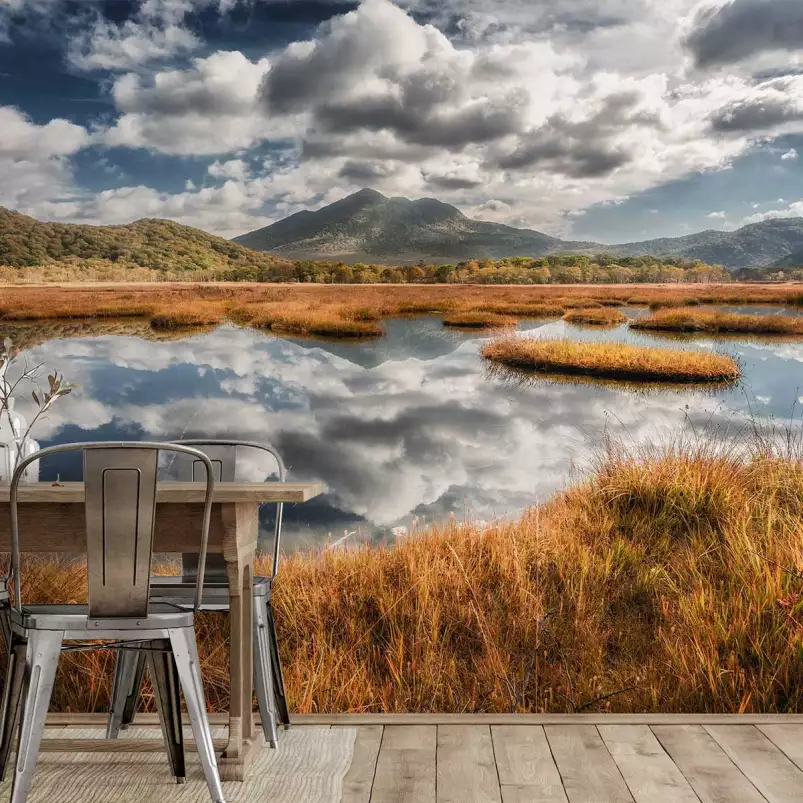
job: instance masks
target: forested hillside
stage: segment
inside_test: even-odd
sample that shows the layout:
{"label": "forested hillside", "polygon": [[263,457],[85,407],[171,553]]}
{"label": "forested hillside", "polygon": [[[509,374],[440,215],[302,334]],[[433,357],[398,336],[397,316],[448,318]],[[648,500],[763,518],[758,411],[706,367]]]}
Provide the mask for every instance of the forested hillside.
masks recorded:
{"label": "forested hillside", "polygon": [[163,219],[143,219],[129,224],[116,226],[97,226],[44,222],[0,207],[0,265],[21,268],[45,265],[50,262],[101,261],[116,264],[120,267],[141,267],[170,272],[209,270],[217,271],[235,268],[245,268],[254,275],[287,261],[269,254],[253,251],[238,244],[197,229]]}

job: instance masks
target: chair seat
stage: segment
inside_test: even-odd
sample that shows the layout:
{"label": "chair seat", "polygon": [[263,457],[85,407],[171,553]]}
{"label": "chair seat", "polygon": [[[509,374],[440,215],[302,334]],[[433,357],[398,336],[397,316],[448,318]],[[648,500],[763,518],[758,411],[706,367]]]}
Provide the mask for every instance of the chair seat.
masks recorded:
{"label": "chair seat", "polygon": [[21,612],[11,608],[11,618],[12,626],[19,629],[36,630],[59,630],[77,634],[85,632],[87,636],[100,631],[131,631],[131,637],[135,639],[135,631],[156,631],[171,628],[193,627],[194,621],[193,613],[167,603],[154,603],[149,606],[148,616],[139,618],[123,618],[89,619],[89,605],[68,604],[54,605],[24,605]]}
{"label": "chair seat", "polygon": [[[195,582],[186,582],[179,576],[155,576],[151,578],[150,595],[151,600],[155,602],[165,602],[180,606],[192,605],[195,593]],[[202,608],[208,610],[229,610],[229,588],[228,583],[220,582],[205,582],[203,587]],[[270,599],[272,588],[272,577],[253,577],[253,595]]]}

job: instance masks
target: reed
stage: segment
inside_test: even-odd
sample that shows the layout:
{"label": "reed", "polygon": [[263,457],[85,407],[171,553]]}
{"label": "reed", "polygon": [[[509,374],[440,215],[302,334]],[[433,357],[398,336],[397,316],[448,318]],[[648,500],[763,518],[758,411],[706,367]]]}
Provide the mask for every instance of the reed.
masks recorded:
{"label": "reed", "polygon": [[682,296],[668,296],[661,298],[656,298],[649,301],[647,303],[651,310],[656,310],[666,308],[689,306],[697,306],[701,303],[699,299],[689,295]]}
{"label": "reed", "polygon": [[515,327],[518,320],[514,317],[485,312],[466,312],[462,313],[452,314],[444,317],[443,322],[444,326],[455,328],[480,329],[498,329]]}
{"label": "reed", "polygon": [[680,310],[670,309],[631,321],[630,326],[634,330],[676,332],[699,332],[715,334],[737,333],[744,334],[788,335],[803,335],[803,318],[780,315],[758,315],[690,310]]}
{"label": "reed", "polygon": [[513,368],[530,370],[542,373],[592,377],[627,381],[685,383],[710,382],[732,382],[740,377],[740,367],[732,357],[709,352],[668,349],[629,345],[621,343],[597,343],[542,339],[508,335],[493,340],[483,347],[482,354],[487,360]]}
{"label": "reed", "polygon": [[566,307],[553,303],[544,303],[495,301],[490,301],[473,306],[469,311],[489,312],[501,315],[532,319],[547,319],[561,317],[566,311]]}
{"label": "reed", "polygon": [[287,304],[276,302],[262,307],[256,312],[250,322],[253,327],[277,332],[307,336],[313,335],[340,338],[360,338],[381,336],[384,331],[380,324],[375,321],[361,320],[351,317],[341,308],[330,309],[317,307],[312,308],[297,304]]}
{"label": "reed", "polygon": [[224,321],[225,311],[221,306],[206,302],[196,302],[194,303],[186,303],[159,310],[151,317],[150,322],[151,327],[156,330],[174,330],[193,327],[216,325]]}
{"label": "reed", "polygon": [[627,322],[627,316],[618,310],[608,307],[583,309],[572,309],[563,316],[563,320],[574,325],[595,326],[612,327]]}
{"label": "reed", "polygon": [[558,299],[558,303],[568,310],[581,309],[598,309],[604,306],[600,300],[590,297],[579,297],[575,298],[564,298]]}
{"label": "reed", "polygon": [[[485,526],[451,523],[411,535],[393,545],[288,556],[276,583],[274,602],[290,707],[296,712],[671,712],[786,713],[803,711],[803,583],[800,579],[800,542],[803,517],[803,463],[798,452],[778,450],[763,442],[719,446],[690,441],[661,449],[627,450],[610,443],[590,476],[515,520]],[[104,711],[107,706],[113,657],[109,652],[65,654],[62,658],[52,708],[64,711]],[[85,595],[84,565],[55,558],[26,559],[23,577],[26,598],[32,601],[81,601]],[[213,712],[226,709],[228,688],[226,615],[205,613],[197,625],[206,692]],[[270,559],[258,558],[256,572],[266,572]],[[146,688],[145,705],[152,709],[152,698]]]}

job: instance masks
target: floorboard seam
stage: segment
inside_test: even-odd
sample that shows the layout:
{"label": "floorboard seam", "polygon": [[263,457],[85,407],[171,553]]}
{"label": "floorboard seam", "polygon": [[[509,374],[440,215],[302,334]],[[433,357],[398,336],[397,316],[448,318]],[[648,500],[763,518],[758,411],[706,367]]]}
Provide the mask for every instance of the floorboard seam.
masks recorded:
{"label": "floorboard seam", "polygon": [[436,725],[436,734],[435,757],[435,803],[439,803],[438,773],[438,766],[439,744],[439,727],[441,726]]}
{"label": "floorboard seam", "polygon": [[648,728],[665,754],[687,783],[687,784],[698,801],[702,802],[700,797],[690,780],[685,774],[683,770],[675,761],[661,741],[658,735],[653,730],[651,726],[648,726]]}
{"label": "floorboard seam", "polygon": [[764,737],[768,739],[773,746],[777,749],[795,766],[799,769],[803,770],[799,763],[788,754],[779,744],[775,742],[770,735],[765,732],[760,728],[756,728]]}
{"label": "floorboard seam", "polygon": [[376,757],[369,795],[369,803],[371,803],[373,797],[374,785],[375,785],[378,768],[379,759],[382,749],[383,741],[384,743],[385,726],[382,726],[382,732],[380,738],[380,742]]}
{"label": "floorboard seam", "polygon": [[555,758],[553,750],[544,726],[535,726],[541,728],[551,759],[557,771],[566,800],[570,800],[565,784],[563,776],[561,773],[559,765]]}
{"label": "floorboard seam", "polygon": [[630,795],[632,801],[636,800],[635,796],[633,792],[614,757],[611,752],[600,731],[598,726],[595,725],[594,728],[606,751],[611,759],[627,790]]}
{"label": "floorboard seam", "polygon": [[[709,731],[707,726],[703,725],[703,728],[709,736],[717,745],[725,755],[734,765],[750,785],[754,788],[761,798],[769,803],[768,799],[760,790],[752,780],[739,765],[736,761],[734,761],[725,749],[723,745],[719,743],[714,734]],[[755,727],[754,725],[746,726],[747,727]]]}
{"label": "floorboard seam", "polygon": [[490,738],[494,763],[499,791],[499,797],[500,801],[503,801],[501,778],[500,777],[496,754],[496,750],[492,726],[488,725],[489,736]]}

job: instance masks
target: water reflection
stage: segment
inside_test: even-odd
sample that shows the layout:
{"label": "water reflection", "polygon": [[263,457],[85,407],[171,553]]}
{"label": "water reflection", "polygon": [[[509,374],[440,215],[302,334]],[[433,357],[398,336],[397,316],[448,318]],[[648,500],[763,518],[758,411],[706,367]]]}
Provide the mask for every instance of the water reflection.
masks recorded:
{"label": "water reflection", "polygon": [[[54,408],[37,433],[42,445],[81,440],[205,437],[269,441],[282,451],[292,479],[324,481],[328,492],[314,502],[285,508],[287,542],[300,549],[353,533],[351,540],[392,537],[391,530],[452,516],[483,519],[512,515],[564,486],[584,465],[607,427],[640,441],[654,441],[696,422],[749,415],[787,417],[801,393],[803,343],[694,338],[690,346],[732,353],[742,361],[745,379],[736,387],[708,391],[655,389],[645,394],[597,383],[512,382],[489,371],[478,353],[485,335],[446,332],[437,317],[386,321],[387,337],[358,345],[283,338],[232,326],[178,340],[156,338],[145,324],[57,327],[33,327],[27,340],[19,327],[10,335],[29,346],[30,357],[62,372],[81,389]],[[656,337],[628,331],[578,329],[561,321],[531,322],[521,324],[527,335],[656,344]],[[262,480],[274,468],[255,460],[244,465],[245,477]],[[43,475],[68,477],[75,468],[65,463],[46,466]]]}

